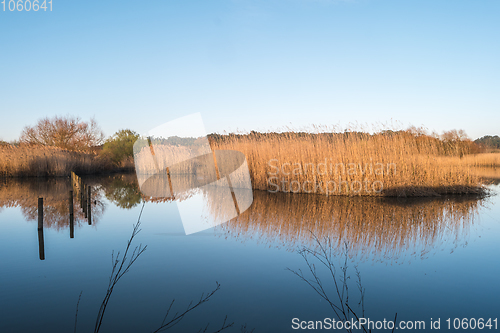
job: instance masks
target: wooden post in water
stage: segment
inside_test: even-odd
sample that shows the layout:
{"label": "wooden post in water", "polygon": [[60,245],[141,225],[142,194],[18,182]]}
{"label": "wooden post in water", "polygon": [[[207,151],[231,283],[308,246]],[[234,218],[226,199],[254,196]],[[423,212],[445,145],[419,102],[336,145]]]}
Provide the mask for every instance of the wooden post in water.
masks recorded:
{"label": "wooden post in water", "polygon": [[86,217],[87,219],[87,187],[84,183],[83,188],[83,198],[82,207],[85,219]]}
{"label": "wooden post in water", "polygon": [[44,260],[45,259],[44,248],[43,225],[43,198],[38,198],[38,232],[39,252],[39,256],[40,260]]}
{"label": "wooden post in water", "polygon": [[73,196],[73,191],[69,191],[69,210],[70,228],[70,238],[74,238],[74,215]]}
{"label": "wooden post in water", "polygon": [[87,209],[88,225],[91,225],[91,207],[91,186],[88,186],[88,190],[87,199],[88,204]]}
{"label": "wooden post in water", "polygon": [[38,233],[39,251],[39,258],[40,260],[44,260],[45,259],[44,246],[44,242],[43,229],[38,229]]}
{"label": "wooden post in water", "polygon": [[83,207],[83,193],[82,186],[83,188],[83,183],[80,177],[78,177],[79,189],[80,206],[81,207]]}
{"label": "wooden post in water", "polygon": [[43,229],[43,198],[38,198],[38,230]]}

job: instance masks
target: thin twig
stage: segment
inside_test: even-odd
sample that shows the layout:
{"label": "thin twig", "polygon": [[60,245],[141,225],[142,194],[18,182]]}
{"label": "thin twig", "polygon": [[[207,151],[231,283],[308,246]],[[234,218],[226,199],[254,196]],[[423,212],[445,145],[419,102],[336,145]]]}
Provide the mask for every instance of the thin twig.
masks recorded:
{"label": "thin twig", "polygon": [[[181,313],[177,313],[167,322],[165,322],[171,310],[174,303],[174,299],[171,303],[168,309],[161,326],[152,333],[155,333],[167,330],[178,324],[186,315],[201,305],[209,301],[212,296],[220,289],[220,284],[216,281],[216,288],[207,294],[206,295],[203,293],[200,298],[197,302],[193,304],[193,301],[190,302],[185,310]],[[226,324],[227,316],[223,323],[222,327],[216,332],[220,332],[224,329],[231,327],[235,323]],[[204,328],[207,329],[208,325]]]}
{"label": "thin twig", "polygon": [[77,331],[77,325],[78,311],[79,305],[81,298],[82,292],[84,291],[81,291],[77,302],[76,309],[75,318],[74,333],[78,332]]}
{"label": "thin twig", "polygon": [[393,333],[396,328],[397,317],[397,313],[396,311],[394,322],[394,326],[392,330],[392,333]]}

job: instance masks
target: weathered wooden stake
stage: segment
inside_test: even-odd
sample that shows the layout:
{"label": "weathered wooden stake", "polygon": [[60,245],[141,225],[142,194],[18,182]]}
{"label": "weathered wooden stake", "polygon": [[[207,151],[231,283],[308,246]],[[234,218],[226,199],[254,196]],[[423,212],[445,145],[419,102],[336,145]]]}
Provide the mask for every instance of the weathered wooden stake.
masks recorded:
{"label": "weathered wooden stake", "polygon": [[88,225],[91,225],[91,192],[91,186],[88,186],[88,191],[87,200],[88,204],[87,209]]}
{"label": "weathered wooden stake", "polygon": [[83,199],[84,201],[83,195],[84,197],[82,188],[83,187],[83,183],[80,177],[79,179],[78,177],[79,181],[79,191],[80,203],[80,207],[83,207]]}
{"label": "weathered wooden stake", "polygon": [[43,225],[43,198],[38,198],[38,232],[39,252],[39,256],[40,260],[44,260],[45,259],[44,248]]}
{"label": "weathered wooden stake", "polygon": [[73,195],[73,191],[69,191],[69,209],[70,227],[70,238],[74,238],[74,214]]}
{"label": "weathered wooden stake", "polygon": [[82,207],[85,219],[86,217],[87,219],[87,187],[84,183],[83,188],[83,198]]}
{"label": "weathered wooden stake", "polygon": [[44,260],[45,259],[44,246],[44,242],[43,229],[38,229],[38,233],[39,251],[39,258],[40,260]]}
{"label": "weathered wooden stake", "polygon": [[43,198],[38,198],[38,230],[43,229]]}

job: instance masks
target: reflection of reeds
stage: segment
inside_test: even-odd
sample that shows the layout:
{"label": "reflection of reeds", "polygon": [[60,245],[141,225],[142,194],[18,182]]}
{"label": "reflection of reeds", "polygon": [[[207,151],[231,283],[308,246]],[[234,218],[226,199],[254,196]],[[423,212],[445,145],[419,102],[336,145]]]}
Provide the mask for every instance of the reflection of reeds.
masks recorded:
{"label": "reflection of reeds", "polygon": [[477,168],[473,168],[473,173],[483,179],[485,183],[493,184],[497,185],[500,184],[500,168],[492,167],[475,167]]}
{"label": "reflection of reeds", "polygon": [[27,146],[23,147],[5,146],[0,146],[0,177],[18,177],[35,176],[39,177],[50,176],[67,176],[73,171],[82,174],[88,174],[102,172],[110,167],[108,163],[94,154],[88,154],[68,151],[56,148],[48,147],[31,147]]}
{"label": "reflection of reeds", "polygon": [[[332,191],[330,195],[366,195],[377,196],[382,195],[413,196],[455,193],[478,193],[483,191],[479,178],[471,173],[469,163],[465,163],[466,159],[460,157],[469,152],[467,142],[447,143],[441,140],[409,131],[383,132],[373,135],[357,132],[313,134],[288,132],[280,134],[274,133],[252,133],[248,135],[214,135],[211,139],[212,149],[236,150],[244,153],[248,162],[253,188],[264,190],[276,190],[278,186],[280,191],[305,193],[312,188],[298,187],[292,188],[283,184],[290,184],[294,181],[298,184],[325,184],[329,182],[356,184],[368,184],[369,188],[378,181],[382,183],[384,191],[354,191],[346,185],[337,191]],[[351,165],[355,167],[349,172]]]}
{"label": "reflection of reeds", "polygon": [[148,176],[147,180],[143,183],[141,192],[145,201],[152,202],[165,202],[175,200],[182,201],[191,197],[195,193],[200,186],[205,185],[207,181],[203,178],[198,178],[198,175],[182,174],[178,174],[172,175],[170,179],[172,186],[173,193],[171,192],[169,180],[167,174],[165,173],[157,175]]}
{"label": "reflection of reeds", "polygon": [[474,198],[446,197],[429,199],[351,198],[279,193],[273,194],[263,191],[254,191],[254,201],[251,207],[244,213],[220,227],[231,235],[241,238],[258,239],[263,242],[292,249],[298,246],[314,246],[313,234],[322,239],[326,237],[336,241],[335,245],[341,250],[345,243],[350,244],[349,253],[367,257],[372,256],[397,258],[404,252],[413,251],[418,254],[423,254],[440,244],[445,239],[457,242],[462,240],[473,223],[478,209],[482,201]]}

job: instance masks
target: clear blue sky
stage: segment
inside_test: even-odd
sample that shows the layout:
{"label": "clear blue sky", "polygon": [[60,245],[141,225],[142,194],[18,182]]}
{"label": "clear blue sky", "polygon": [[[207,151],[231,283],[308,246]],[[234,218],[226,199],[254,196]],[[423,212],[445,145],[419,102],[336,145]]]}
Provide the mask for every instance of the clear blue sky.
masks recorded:
{"label": "clear blue sky", "polygon": [[17,139],[24,125],[35,124],[40,117],[71,114],[87,120],[94,116],[108,136],[123,127],[143,132],[164,122],[195,112],[201,112],[208,132],[244,130],[267,130],[289,125],[300,127],[310,124],[322,125],[398,121],[404,125],[412,124],[438,131],[463,128],[473,139],[488,134],[500,134],[500,1],[355,0],[351,1],[318,0],[146,1],[83,1],[53,0],[53,12],[0,12],[0,139]]}

